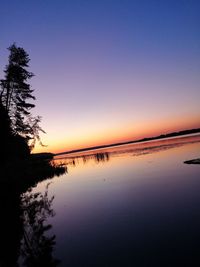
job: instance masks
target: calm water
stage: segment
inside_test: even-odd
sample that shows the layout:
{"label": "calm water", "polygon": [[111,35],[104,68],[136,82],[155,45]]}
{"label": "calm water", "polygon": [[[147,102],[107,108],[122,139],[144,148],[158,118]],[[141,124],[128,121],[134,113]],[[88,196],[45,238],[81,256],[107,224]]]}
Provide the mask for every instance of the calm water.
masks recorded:
{"label": "calm water", "polygon": [[47,183],[51,182],[48,188],[48,197],[55,196],[52,205],[55,215],[47,220],[52,226],[48,234],[55,234],[56,243],[53,250],[53,257],[60,260],[60,266],[78,267],[83,266],[153,266],[200,266],[200,165],[189,165],[182,163],[186,160],[200,157],[200,135],[190,137],[186,137],[128,145],[68,156],[56,161],[66,163],[68,167],[68,173],[60,177],[56,177],[51,180],[42,182],[34,188],[33,192],[44,192]]}

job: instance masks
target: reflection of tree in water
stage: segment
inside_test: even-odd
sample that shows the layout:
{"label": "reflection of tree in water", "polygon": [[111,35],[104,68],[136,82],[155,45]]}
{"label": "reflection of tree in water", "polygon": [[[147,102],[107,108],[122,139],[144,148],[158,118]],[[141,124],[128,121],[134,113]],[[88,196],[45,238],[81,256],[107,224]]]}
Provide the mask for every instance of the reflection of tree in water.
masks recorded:
{"label": "reflection of tree in water", "polygon": [[22,226],[20,218],[20,200],[18,196],[14,190],[14,188],[10,187],[10,190],[5,190],[5,186],[0,186],[0,205],[1,215],[0,222],[1,238],[0,261],[0,267],[14,267],[18,266],[16,263],[18,258],[19,252],[19,247],[21,236],[22,230]]}
{"label": "reflection of tree in water", "polygon": [[40,266],[47,266],[52,267],[58,265],[59,261],[54,259],[52,255],[53,247],[55,244],[55,235],[47,235],[47,231],[53,227],[47,223],[47,219],[55,215],[52,208],[52,204],[54,197],[48,198],[48,184],[44,193],[33,193],[29,192],[22,195],[22,200],[21,204],[23,229],[21,245],[21,253],[20,260],[23,266],[31,267]]}
{"label": "reflection of tree in water", "polygon": [[58,261],[53,258],[52,253],[55,242],[55,236],[48,234],[48,230],[52,228],[47,222],[48,218],[53,216],[54,214],[52,207],[53,198],[49,198],[48,193],[48,185],[44,194],[38,193],[33,193],[29,192],[20,196],[20,193],[16,191],[15,187],[10,185],[9,189],[6,185],[0,187],[0,205],[1,215],[0,222],[1,236],[0,263],[0,267],[23,267],[21,266],[34,267],[46,266],[53,267],[58,266]]}

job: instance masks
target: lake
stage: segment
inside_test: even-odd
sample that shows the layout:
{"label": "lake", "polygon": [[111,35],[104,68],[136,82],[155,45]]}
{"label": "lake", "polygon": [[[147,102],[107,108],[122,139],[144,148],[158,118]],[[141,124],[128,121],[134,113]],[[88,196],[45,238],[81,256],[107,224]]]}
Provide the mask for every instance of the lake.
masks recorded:
{"label": "lake", "polygon": [[184,164],[184,161],[200,157],[200,135],[181,137],[127,145],[73,154],[55,158],[56,162],[67,164],[68,172],[62,176],[41,182],[31,192],[44,192],[48,183],[48,198],[54,197],[52,204],[54,215],[47,218],[46,223],[53,226],[45,233],[50,236],[55,234],[55,243],[52,248],[52,257],[60,261],[59,266],[81,267],[96,266],[151,266],[200,266],[200,165]]}

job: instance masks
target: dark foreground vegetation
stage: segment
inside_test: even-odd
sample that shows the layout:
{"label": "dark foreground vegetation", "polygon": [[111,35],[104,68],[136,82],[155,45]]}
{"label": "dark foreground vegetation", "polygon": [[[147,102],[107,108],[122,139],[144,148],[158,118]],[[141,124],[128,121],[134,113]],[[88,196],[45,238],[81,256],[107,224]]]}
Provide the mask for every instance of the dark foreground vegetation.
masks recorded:
{"label": "dark foreground vegetation", "polygon": [[35,106],[33,102],[35,100],[34,91],[28,82],[33,76],[35,75],[28,70],[30,58],[24,49],[13,44],[8,48],[9,52],[8,65],[7,64],[4,71],[5,75],[4,79],[0,80],[0,150],[0,170],[1,174],[0,183],[5,191],[9,188],[14,188],[15,192],[19,194],[27,190],[29,187],[42,180],[64,172],[65,168],[60,166],[56,166],[52,162],[53,154],[49,153],[44,153],[32,155],[31,152],[37,140],[42,145],[40,138],[40,132],[45,132],[40,126],[41,116],[32,116],[31,111]]}
{"label": "dark foreground vegetation", "polygon": [[64,172],[65,168],[60,166],[56,166],[52,162],[53,154],[49,153],[31,154],[31,152],[37,141],[42,145],[40,138],[40,132],[45,132],[40,126],[41,116],[33,116],[31,111],[35,106],[33,102],[35,101],[34,91],[28,82],[35,75],[28,70],[30,61],[29,56],[24,49],[13,44],[8,48],[9,52],[8,65],[7,64],[4,71],[5,75],[4,79],[0,79],[0,138],[1,142],[0,147],[0,169],[1,173],[0,184],[5,187],[13,187],[18,194],[26,190],[31,186],[44,179]]}
{"label": "dark foreground vegetation", "polygon": [[47,266],[52,267],[58,265],[59,261],[53,258],[52,252],[55,244],[55,236],[49,233],[51,226],[47,221],[49,217],[53,217],[54,213],[52,207],[53,197],[48,197],[48,185],[45,193],[32,193],[31,188],[35,186],[38,182],[60,175],[66,172],[66,168],[63,166],[58,166],[50,159],[39,157],[31,157],[31,155],[26,159],[14,159],[5,161],[0,164],[0,201],[1,217],[0,221],[1,237],[0,264],[1,267],[34,267]]}
{"label": "dark foreground vegetation", "polygon": [[52,252],[56,237],[45,233],[52,227],[47,222],[48,217],[55,215],[51,206],[54,197],[48,198],[48,185],[45,194],[35,193],[31,193],[31,188],[41,181],[63,174],[67,169],[63,166],[58,166],[52,161],[53,155],[48,153],[32,155],[31,152],[37,140],[42,146],[39,133],[44,132],[40,126],[41,118],[38,116],[34,117],[31,113],[31,109],[35,106],[32,102],[36,99],[33,94],[33,90],[27,81],[34,76],[28,69],[29,57],[24,49],[14,44],[8,48],[9,52],[9,57],[8,64],[5,69],[5,78],[0,80],[0,180],[0,203],[1,217],[0,221],[1,237],[0,262],[0,267],[10,267],[25,266],[29,267],[52,266],[57,266],[58,261],[53,259]]}
{"label": "dark foreground vegetation", "polygon": [[48,218],[55,215],[51,206],[54,197],[48,198],[48,187],[44,194],[31,192],[31,188],[39,182],[53,177],[56,175],[58,176],[66,172],[66,168],[63,166],[57,166],[48,155],[37,155],[33,156],[28,153],[22,153],[22,147],[27,148],[23,140],[22,146],[15,141],[19,138],[14,136],[10,139],[6,139],[7,143],[13,140],[13,144],[19,145],[19,150],[13,150],[13,154],[12,152],[13,146],[11,146],[10,155],[7,154],[5,158],[2,158],[0,165],[0,203],[1,217],[0,221],[1,237],[0,264],[1,267],[15,267],[20,266],[28,267],[57,266],[59,261],[53,258],[52,252],[55,244],[55,236],[48,233],[52,226],[47,223]]}

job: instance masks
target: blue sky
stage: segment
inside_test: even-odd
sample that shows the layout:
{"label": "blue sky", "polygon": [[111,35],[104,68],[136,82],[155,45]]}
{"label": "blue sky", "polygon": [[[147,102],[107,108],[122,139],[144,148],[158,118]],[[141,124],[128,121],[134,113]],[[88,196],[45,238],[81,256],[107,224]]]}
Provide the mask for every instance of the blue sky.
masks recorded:
{"label": "blue sky", "polygon": [[0,49],[0,75],[3,76],[3,69],[7,61],[8,53],[5,49],[14,42],[23,47],[29,54],[31,59],[30,70],[36,75],[31,82],[37,98],[35,114],[40,114],[43,118],[42,126],[48,134],[43,136],[44,142],[48,143],[48,149],[56,151],[92,145],[132,139],[148,135],[196,126],[200,125],[199,103],[200,95],[199,85],[200,57],[200,32],[199,27],[200,1],[183,0],[167,1],[162,0],[152,1],[105,0],[87,1],[65,0],[31,1],[20,0],[6,1],[2,0],[0,14],[1,19],[0,30],[1,34]]}

